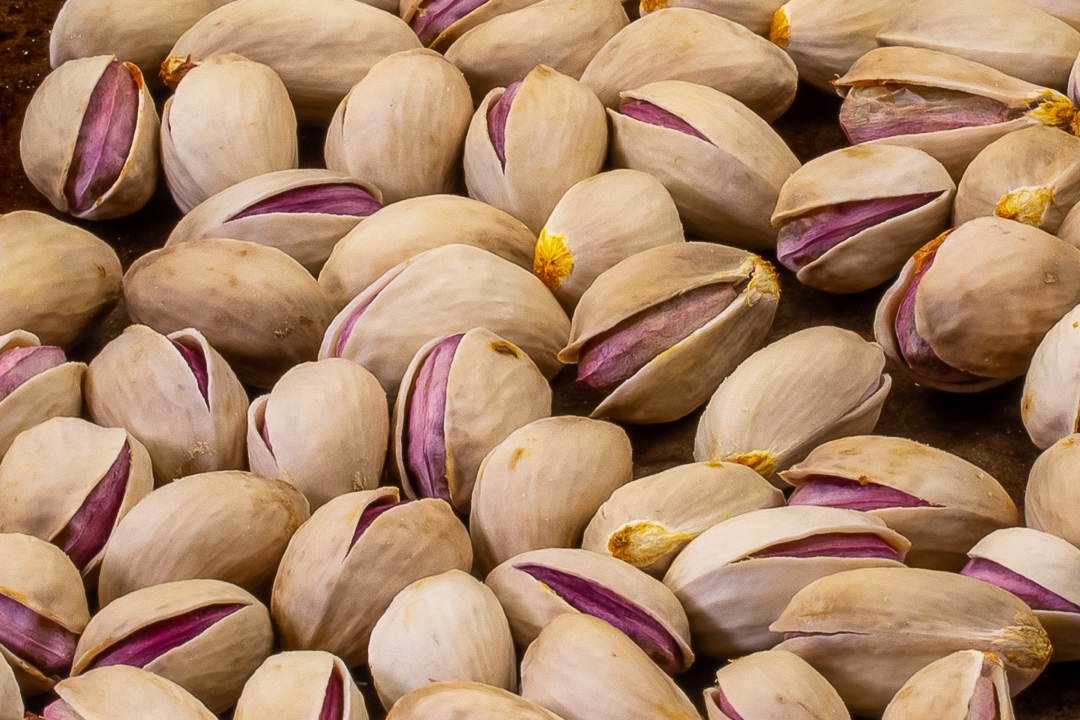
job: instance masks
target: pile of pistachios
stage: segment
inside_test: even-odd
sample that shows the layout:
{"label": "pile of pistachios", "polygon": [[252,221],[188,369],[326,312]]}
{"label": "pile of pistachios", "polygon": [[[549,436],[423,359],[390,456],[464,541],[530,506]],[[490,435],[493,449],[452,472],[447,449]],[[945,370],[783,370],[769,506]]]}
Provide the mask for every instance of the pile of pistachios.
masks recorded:
{"label": "pile of pistachios", "polygon": [[[1047,0],[641,0],[231,0],[66,0],[50,35],[52,68],[27,107],[19,148],[27,177],[61,214],[92,222],[142,212],[162,176],[182,216],[165,243],[122,270],[116,251],[89,231],[37,211],[0,215],[0,719],[93,720],[464,718],[711,720],[1014,718],[1012,699],[1054,661],[1080,661],[1080,216],[1080,8]],[[873,432],[892,386],[887,361],[929,392],[976,393],[1026,376],[1020,415],[1041,455],[1030,472],[1023,513],[989,472],[948,451]],[[886,284],[869,339],[833,326],[806,327],[766,345],[782,292],[773,260],[824,293],[857,293]],[[843,95],[838,121],[851,145],[802,163],[772,126],[799,92]],[[642,477],[626,426],[668,423],[698,414],[691,461]],[[566,367],[596,400],[584,415],[553,415],[552,379]],[[85,364],[68,356],[122,300],[129,326]],[[325,127],[324,169],[298,169],[298,126]],[[705,663],[716,683],[691,688],[682,672]]]}

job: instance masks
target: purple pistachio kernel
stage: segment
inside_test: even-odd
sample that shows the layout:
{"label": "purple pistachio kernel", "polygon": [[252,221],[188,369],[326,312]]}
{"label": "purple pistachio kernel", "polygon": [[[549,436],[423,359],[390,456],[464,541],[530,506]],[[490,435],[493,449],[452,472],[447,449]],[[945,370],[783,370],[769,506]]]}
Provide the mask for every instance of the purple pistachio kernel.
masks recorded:
{"label": "purple pistachio kernel", "polygon": [[503,168],[505,168],[505,127],[512,103],[521,85],[521,80],[507,86],[499,100],[491,106],[488,112],[487,120],[490,139]]}
{"label": "purple pistachio kernel", "polygon": [[190,348],[174,340],[171,341],[180,353],[191,370],[196,380],[200,392],[208,408],[209,406],[208,391],[208,372],[207,361],[200,347]]}
{"label": "purple pistachio kernel", "polygon": [[243,603],[222,603],[205,606],[143,626],[109,646],[94,658],[86,669],[116,665],[126,665],[142,668],[157,658],[193,639],[224,618],[246,607]]}
{"label": "purple pistachio kernel", "polygon": [[0,644],[16,657],[41,671],[46,676],[61,674],[70,668],[79,634],[71,632],[54,621],[41,615],[9,596],[0,593]]}
{"label": "purple pistachio kernel", "polygon": [[722,688],[717,685],[710,694],[709,698],[720,711],[731,720],[743,720],[742,716],[735,711],[724,693]]}
{"label": "purple pistachio kernel", "polygon": [[92,489],[76,512],[61,531],[52,539],[52,543],[63,549],[80,572],[84,571],[92,559],[98,555],[109,538],[116,522],[124,497],[130,472],[131,451],[129,442],[125,441],[118,456],[106,474]]}
{"label": "purple pistachio kernel", "polygon": [[115,184],[120,176],[131,150],[138,119],[140,92],[138,84],[130,71],[122,62],[114,60],[107,66],[92,93],[82,121],[65,184],[64,193],[72,210],[79,212],[86,211]]}
{"label": "purple pistachio kernel", "polygon": [[66,358],[62,349],[54,346],[34,346],[32,347],[18,347],[0,354],[0,400],[4,399],[25,382],[37,375],[66,362]]}
{"label": "purple pistachio kernel", "polygon": [[748,555],[747,559],[757,559],[782,557],[799,558],[830,557],[855,558],[880,558],[903,562],[905,553],[894,548],[878,535],[871,533],[837,533],[825,533],[773,545]]}
{"label": "purple pistachio kernel", "polygon": [[780,229],[777,242],[777,257],[783,265],[794,272],[818,258],[837,245],[863,231],[923,206],[938,198],[942,193],[925,193],[841,203],[814,210],[790,221]]}
{"label": "purple pistachio kernel", "polygon": [[538,564],[522,563],[513,566],[542,583],[571,606],[583,613],[598,617],[623,632],[648,654],[651,659],[669,675],[673,675],[681,671],[684,661],[683,652],[674,636],[647,612],[626,598],[590,580]]}
{"label": "purple pistachio kernel", "polygon": [[385,496],[376,499],[364,509],[356,526],[349,548],[351,550],[364,532],[373,522],[377,518],[382,514],[392,509],[411,502],[411,500],[405,500],[397,502],[393,496]]}
{"label": "purple pistachio kernel", "polygon": [[711,144],[715,144],[687,122],[674,114],[654,104],[644,100],[633,100],[623,104],[618,113],[647,124],[655,125],[690,135]]}
{"label": "purple pistachio kernel", "polygon": [[352,312],[341,327],[335,345],[335,357],[342,357],[349,339],[354,328],[363,313],[374,300],[377,295],[377,293],[370,297],[356,308]]}
{"label": "purple pistachio kernel", "polygon": [[942,507],[894,488],[879,484],[826,476],[813,476],[800,484],[789,499],[788,505],[808,505],[825,506],[863,511],[900,507]]}
{"label": "purple pistachio kernel", "polygon": [[1011,120],[1024,114],[1028,108],[1011,108],[1005,103],[989,98],[963,92],[930,87],[887,83],[852,88],[841,107],[840,123],[850,142],[855,144],[886,137],[936,132],[965,127],[993,125]]}
{"label": "purple pistachio kernel", "polygon": [[273,448],[270,439],[268,426],[265,420],[265,415],[264,417],[263,424],[260,431],[260,435],[263,440],[268,451],[270,452],[271,456],[274,456]]}
{"label": "purple pistachio kernel", "polygon": [[[46,720],[86,720],[75,711],[62,699],[58,699],[44,708],[43,716]],[[27,720],[31,719],[32,715],[28,713]]]}
{"label": "purple pistachio kernel", "polygon": [[1034,610],[1080,613],[1080,606],[1045,588],[1032,580],[988,559],[975,557],[971,559],[961,571],[961,574],[978,579],[1005,589],[1022,599]]}
{"label": "purple pistachio kernel", "polygon": [[487,2],[487,0],[425,0],[417,8],[416,12],[409,23],[423,45],[427,47],[445,30],[455,22]]}
{"label": "purple pistachio kernel", "polygon": [[378,201],[360,187],[354,185],[339,183],[341,184],[322,184],[295,188],[277,194],[253,204],[230,218],[236,220],[252,216],[274,213],[314,213],[347,216],[367,217],[382,207]]}
{"label": "purple pistachio kernel", "polygon": [[407,470],[418,496],[439,498],[451,502],[447,474],[447,464],[444,421],[448,379],[451,364],[464,334],[459,334],[444,339],[435,346],[421,365],[409,401],[405,440],[407,448],[406,459]]}
{"label": "purple pistachio kernel", "polygon": [[335,667],[331,672],[328,682],[324,698],[324,702],[319,715],[319,720],[342,720],[344,715],[344,683]]}
{"label": "purple pistachio kernel", "polygon": [[745,284],[717,283],[696,288],[659,303],[624,320],[609,330],[591,339],[583,346],[578,365],[577,380],[606,394],[613,392],[616,388],[663,352],[673,347],[719,315],[737,299]]}
{"label": "purple pistachio kernel", "polygon": [[963,720],[999,720],[1000,716],[996,689],[992,681],[986,677],[980,677],[976,682],[968,707],[968,712]]}

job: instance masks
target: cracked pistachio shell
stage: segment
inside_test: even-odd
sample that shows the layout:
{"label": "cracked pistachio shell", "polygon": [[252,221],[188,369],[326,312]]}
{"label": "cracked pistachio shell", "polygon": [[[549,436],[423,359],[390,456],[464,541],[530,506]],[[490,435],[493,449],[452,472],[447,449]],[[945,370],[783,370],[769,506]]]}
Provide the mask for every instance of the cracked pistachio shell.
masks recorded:
{"label": "cracked pistachio shell", "polygon": [[44,717],[65,718],[78,718],[82,720],[215,720],[216,716],[190,693],[174,682],[149,671],[125,665],[116,665],[96,669],[75,677],[67,678],[56,685],[55,693],[61,698],[46,708]]}
{"label": "cracked pistachio shell", "polygon": [[440,194],[407,199],[382,208],[347,234],[336,245],[318,277],[319,282],[335,310],[340,310],[387,271],[424,251],[448,244],[464,244],[476,246],[527,269],[532,267],[532,253],[537,237],[521,222],[507,213],[482,202],[461,196]]}
{"label": "cracked pistachio shell", "polygon": [[567,720],[584,720],[601,717],[615,717],[627,720],[699,720],[700,716],[687,696],[631,639],[604,621],[587,614],[569,613],[555,618],[543,630],[524,655],[521,672],[522,697],[552,710]]}
{"label": "cracked pistachio shell", "polygon": [[508,622],[500,601],[488,586],[462,570],[455,569],[415,581],[397,594],[372,630],[369,648],[369,661],[373,682],[383,707],[389,710],[405,693],[433,682],[479,682],[513,692],[517,686],[516,656]]}
{"label": "cracked pistachio shell", "polygon": [[628,563],[657,578],[661,578],[680,551],[692,540],[709,528],[724,520],[753,510],[783,505],[782,492],[745,465],[709,461],[681,465],[650,476],[640,478],[617,489],[599,509],[585,530],[582,546],[586,550],[609,555]]}
{"label": "cracked pistachio shell", "polygon": [[123,279],[125,306],[132,320],[164,333],[195,327],[228,362],[242,382],[270,389],[291,366],[317,358],[320,340],[334,313],[318,282],[300,264],[280,250],[249,241],[203,238],[148,252],[133,263]]}
{"label": "cracked pistachio shell", "polygon": [[889,375],[882,373],[886,359],[880,347],[850,331],[825,325],[802,330],[769,345],[747,358],[716,390],[699,422],[693,452],[696,461],[714,460],[749,465],[767,479],[804,457],[815,447],[831,439],[872,431],[892,383]]}
{"label": "cracked pistachio shell", "polygon": [[1080,350],[1080,305],[1064,315],[1046,334],[1040,342],[1033,356],[1025,378],[1021,414],[1025,428],[1036,446],[1044,450],[1060,439],[1080,430],[1080,363],[1076,357]]}
{"label": "cracked pistachio shell", "polygon": [[[343,174],[321,169],[287,169],[259,175],[228,187],[199,204],[183,217],[169,236],[165,246],[206,238],[227,238],[250,241],[277,248],[296,260],[314,275],[318,274],[337,242],[363,221],[366,215],[378,209],[382,202],[382,193],[372,183]],[[320,208],[319,192],[331,192],[333,188],[348,188],[355,204],[347,210]],[[302,207],[275,208],[274,203],[303,193],[310,197]],[[372,202],[363,200],[363,194],[370,196]]]}
{"label": "cracked pistachio shell", "polygon": [[673,6],[668,12],[651,13],[628,25],[604,45],[591,61],[581,77],[582,82],[591,88],[607,108],[619,107],[621,93],[661,80],[679,80],[711,87],[738,100],[768,122],[775,120],[789,107],[794,98],[798,76],[795,64],[785,52],[740,24],[703,10]]}
{"label": "cracked pistachio shell", "polygon": [[[621,94],[623,101],[619,111],[608,109],[613,128],[611,157],[613,165],[649,172],[658,178],[674,199],[687,233],[710,241],[758,250],[775,248],[777,232],[769,223],[782,185],[801,165],[784,141],[765,121],[732,96],[703,85],[673,80],[656,82]],[[628,114],[627,104],[641,102],[690,127],[688,131],[640,120]]]}
{"label": "cracked pistachio shell", "polygon": [[[67,61],[47,76],[35,92],[23,122],[20,140],[20,154],[24,170],[33,184],[59,210],[83,219],[100,220],[120,217],[136,211],[151,198],[157,183],[160,122],[152,99],[139,69],[132,63],[118,61],[115,55],[99,55]],[[89,156],[96,149],[99,155],[92,177],[101,177],[87,187],[85,198],[80,198],[79,186],[90,179],[69,180],[69,175],[96,164]],[[95,88],[111,79],[116,85],[115,95],[102,96]],[[101,124],[113,118],[107,135]],[[123,151],[123,163],[118,156]]]}
{"label": "cracked pistachio shell", "polygon": [[[814,580],[833,573],[864,567],[898,567],[911,544],[879,519],[852,510],[785,506],[747,512],[715,525],[690,542],[671,565],[663,580],[686,609],[693,646],[700,655],[730,659],[771,648],[784,639],[779,633],[769,632],[769,625],[778,618],[791,598]],[[826,548],[809,555],[780,553],[755,558],[755,553],[821,536],[840,534],[850,536],[877,536],[873,554],[847,554]]]}
{"label": "cracked pistachio shell", "polygon": [[[784,482],[797,488],[788,504],[831,504],[826,496],[815,502],[818,480],[846,482],[850,486],[857,483],[863,494],[850,495],[848,504],[838,498],[833,507],[850,507],[880,518],[891,528],[912,542],[906,561],[909,565],[958,571],[966,561],[965,554],[980,538],[997,529],[1018,524],[1019,518],[1016,506],[998,481],[980,468],[953,454],[903,438],[864,435],[838,439],[819,445],[802,462],[779,474]],[[907,494],[908,505],[887,497],[875,503],[875,492]]]}
{"label": "cracked pistachio shell", "polygon": [[221,713],[235,705],[245,683],[273,650],[273,631],[268,609],[248,592],[230,583],[206,579],[190,579],[160,584],[134,591],[104,606],[88,623],[78,642],[71,676],[82,675],[96,668],[120,664],[136,666],[177,683],[216,713]]}
{"label": "cracked pistachio shell", "polygon": [[210,13],[179,37],[168,55],[183,57],[190,55],[197,61],[225,52],[237,53],[251,60],[271,67],[282,80],[295,107],[297,118],[304,124],[326,124],[350,89],[380,60],[396,52],[421,47],[416,34],[394,14],[355,0],[306,0],[302,3],[285,0],[234,0]]}
{"label": "cracked pistachio shell", "polygon": [[[277,720],[283,718],[305,720],[369,720],[363,698],[344,661],[328,652],[315,650],[281,652],[266,659],[247,682],[233,714],[234,720]],[[340,697],[339,713],[328,715],[327,707],[335,708],[335,697]],[[335,685],[339,688],[340,696],[332,689]]]}
{"label": "cracked pistachio shell", "polygon": [[[791,250],[799,282],[833,293],[861,292],[896,276],[912,253],[947,229],[956,187],[943,165],[921,150],[901,146],[865,144],[845,148],[817,157],[795,171],[782,186],[771,221],[781,232],[777,253],[784,258],[785,248],[819,231],[812,225],[792,231],[824,213],[835,213],[834,230],[815,242],[823,251],[809,248]],[[805,260],[798,258],[797,253],[810,251]],[[799,220],[788,232],[782,229]]]}
{"label": "cracked pistachio shell", "polygon": [[1028,527],[1058,536],[1080,548],[1080,515],[1077,511],[1080,503],[1080,483],[1076,482],[1077,470],[1080,466],[1080,434],[1070,434],[1057,441],[1043,452],[1036,460],[1031,469],[1025,492],[1025,523]]}
{"label": "cracked pistachio shell", "polygon": [[271,609],[280,642],[285,649],[322,649],[340,656],[351,669],[368,661],[368,643],[373,628],[399,591],[419,579],[454,569],[469,572],[474,559],[467,531],[448,503],[435,499],[398,502],[398,489],[386,487],[338,496],[317,510],[290,541],[273,584]]}
{"label": "cracked pistachio shell", "polygon": [[430,339],[467,331],[475,327],[485,327],[526,352],[547,379],[553,377],[563,365],[555,356],[568,337],[570,320],[542,282],[525,269],[484,250],[471,246],[452,244],[426,251],[392,268],[344,307],[327,327],[318,357],[345,357],[366,367],[378,378],[388,396],[394,396],[415,353]]}
{"label": "cracked pistachio shell", "polygon": [[538,705],[503,689],[476,682],[435,682],[416,688],[405,695],[392,707],[386,720],[484,720],[495,717],[517,720],[563,720],[553,713]]}
{"label": "cracked pistachio shell", "polygon": [[[552,389],[534,362],[519,348],[485,328],[477,327],[465,333],[458,343],[445,377],[445,392],[442,405],[442,436],[445,453],[444,473],[435,479],[439,484],[439,495],[450,502],[458,512],[468,515],[476,474],[484,457],[513,431],[531,422],[551,415]],[[391,471],[401,481],[405,496],[412,498],[423,496],[423,484],[408,464],[410,440],[416,440],[419,447],[427,446],[425,439],[414,439],[409,434],[409,423],[415,402],[416,385],[423,365],[437,345],[447,338],[438,338],[424,345],[414,357],[403,377],[392,415]]]}
{"label": "cracked pistachio shell", "polygon": [[98,322],[110,313],[120,298],[121,265],[115,251],[106,243],[86,230],[34,211],[17,211],[0,216],[0,335],[19,329],[35,334],[43,344],[71,348],[87,336]]}
{"label": "cracked pistachio shell", "polygon": [[254,472],[285,480],[304,493],[313,511],[338,495],[353,491],[375,489],[382,474],[389,433],[389,413],[385,394],[375,377],[363,367],[343,359],[330,358],[322,361],[299,364],[288,371],[274,387],[271,393],[255,400],[248,411],[247,444],[249,465]]}
{"label": "cracked pistachio shell", "polygon": [[156,484],[161,485],[184,475],[222,469],[239,469],[244,463],[244,446],[248,401],[244,389],[225,361],[198,331],[191,329],[181,330],[165,336],[143,325],[132,325],[102,349],[86,370],[85,391],[87,408],[91,419],[100,426],[125,428],[147,449],[153,464]]}
{"label": "cracked pistachio shell", "polygon": [[794,716],[808,720],[850,720],[850,715],[836,691],[827,680],[803,659],[789,652],[778,650],[768,650],[742,657],[723,667],[716,673],[716,686],[703,691],[709,720],[732,720],[732,716],[724,712],[723,705],[736,712],[739,718],[754,718],[758,720],[790,720],[796,706],[803,711]]}
{"label": "cracked pistachio shell", "polygon": [[581,296],[601,273],[634,254],[657,246],[685,242],[684,234],[676,205],[660,181],[647,173],[627,168],[598,173],[572,186],[558,202],[541,231],[534,253],[533,271],[554,293],[568,313],[572,313]]}
{"label": "cracked pistachio shell", "polygon": [[[562,196],[576,183],[599,172],[604,163],[608,145],[608,132],[603,107],[589,88],[573,78],[543,65],[536,65],[519,84],[490,90],[474,114],[465,140],[464,171],[469,196],[510,213],[538,233]],[[493,126],[504,95],[511,87],[515,89],[510,106],[504,110],[504,122],[497,132]]]}
{"label": "cracked pistachio shell", "polygon": [[775,13],[785,0],[642,0],[639,4],[640,17],[667,8],[688,8],[700,10],[731,20],[749,29],[754,33],[767,38],[769,34],[772,19]]}
{"label": "cracked pistachio shell", "polygon": [[445,55],[449,47],[465,32],[501,15],[529,6],[538,0],[483,0],[477,3],[467,2],[439,3],[434,18],[427,18],[430,13],[427,7],[433,4],[432,0],[403,0],[399,4],[398,13],[420,39],[422,44]]}
{"label": "cracked pistachio shell", "polygon": [[416,48],[398,52],[381,60],[354,86],[340,103],[327,131],[324,154],[328,169],[367,179],[380,188],[386,204],[413,197],[454,191],[460,182],[459,169],[467,131],[473,114],[469,85],[459,69],[433,50]]}
{"label": "cracked pistachio shell", "polygon": [[485,574],[502,562],[525,551],[548,547],[578,547],[586,526],[601,504],[632,478],[632,455],[630,441],[624,430],[611,423],[574,416],[558,416],[535,421],[513,432],[485,457],[479,469],[473,491],[470,525],[477,569]]}
{"label": "cracked pistachio shell", "polygon": [[842,572],[819,579],[799,592],[770,629],[788,637],[777,649],[788,650],[804,658],[832,683],[853,713],[877,717],[900,688],[920,668],[957,650],[973,649],[996,653],[1004,662],[1013,695],[1025,688],[1043,671],[1052,650],[1045,632],[1030,608],[1012,593],[975,579],[941,571],[901,568],[869,568]]}
{"label": "cracked pistachio shell", "polygon": [[[617,386],[592,412],[592,417],[606,417],[620,422],[643,423],[670,422],[686,415],[708,400],[724,378],[762,343],[771,326],[780,294],[777,276],[769,264],[753,253],[712,243],[694,242],[663,245],[637,253],[601,274],[582,296],[575,310],[567,346],[558,354],[561,361],[578,364],[580,382],[591,352],[602,352],[599,344],[628,323],[638,321],[642,326],[661,313],[678,318],[679,310],[662,310],[692,292],[710,287],[729,294],[730,300],[713,316],[695,328],[681,328],[683,337],[656,354]],[[624,341],[632,348],[650,342],[650,337],[631,337]],[[613,358],[604,365],[617,367],[622,358]]]}
{"label": "cracked pistachio shell", "polygon": [[176,580],[211,578],[231,582],[253,593],[264,593],[277,570],[278,564],[292,535],[309,516],[308,505],[303,495],[287,482],[244,471],[216,471],[187,476],[155,490],[128,513],[115,530],[107,545],[101,566],[98,593],[102,605],[138,589]]}
{"label": "cracked pistachio shell", "polygon": [[1008,680],[1002,660],[994,653],[977,650],[959,650],[929,664],[914,674],[900,689],[885,709],[882,720],[914,720],[931,717],[947,720],[1014,720]]}
{"label": "cracked pistachio shell", "polygon": [[4,655],[0,654],[0,720],[23,720],[25,710],[18,684],[10,664]]}
{"label": "cracked pistachio shell", "polygon": [[271,67],[231,52],[212,56],[196,64],[181,57],[170,57],[187,70],[178,79],[167,81],[175,90],[164,106],[161,121],[162,164],[170,191],[181,212],[186,213],[218,192],[247,179],[273,171],[296,168],[298,164],[297,122],[284,84]]}

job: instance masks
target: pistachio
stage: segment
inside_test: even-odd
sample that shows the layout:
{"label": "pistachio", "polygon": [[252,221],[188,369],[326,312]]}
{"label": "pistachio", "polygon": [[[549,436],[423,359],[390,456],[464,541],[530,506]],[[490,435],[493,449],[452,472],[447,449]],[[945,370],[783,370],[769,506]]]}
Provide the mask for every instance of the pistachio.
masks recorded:
{"label": "pistachio", "polygon": [[806,713],[805,717],[817,720],[850,720],[850,715],[836,691],[826,680],[803,659],[792,653],[780,650],[771,650],[755,653],[738,659],[716,672],[716,687],[703,691],[709,720],[740,720],[745,717],[760,720],[787,720],[796,706]]}
{"label": "pistachio", "polygon": [[454,41],[468,30],[498,16],[533,4],[537,0],[406,0],[399,4],[399,12],[404,21],[413,29],[423,45],[444,54]]}
{"label": "pistachio", "polygon": [[563,720],[542,706],[524,699],[505,690],[477,682],[434,682],[419,687],[406,694],[391,709],[386,720],[468,720],[495,717],[511,717],[517,720]]}
{"label": "pistachio", "polygon": [[900,689],[885,709],[882,720],[912,720],[931,716],[947,720],[1011,720],[1015,718],[1010,697],[1009,683],[1002,660],[995,653],[976,650],[959,650],[929,664],[914,674]]}
{"label": "pistachio", "polygon": [[368,716],[362,695],[344,663],[340,658],[322,650],[280,652],[267,658],[246,683],[233,714],[234,720],[270,720],[274,718],[303,718],[309,720],[367,720]]}
{"label": "pistachio", "polygon": [[0,653],[0,720],[23,720],[25,711],[21,694],[12,668],[5,656]]}
{"label": "pistachio", "polygon": [[55,692],[60,697],[45,708],[43,716],[46,720],[211,720],[217,717],[192,695],[177,684],[152,672],[124,665],[117,665],[96,669],[79,676],[65,679],[56,685]]}
{"label": "pistachio", "polygon": [[1058,536],[1080,548],[1080,516],[1075,510],[1080,499],[1080,486],[1075,481],[1076,468],[1080,465],[1080,435],[1070,434],[1055,442],[1037,458],[1031,469],[1025,491],[1025,522],[1028,527]]}
{"label": "pistachio", "polygon": [[661,9],[682,7],[706,11],[710,13],[733,21],[749,29],[756,34],[765,37],[769,36],[772,19],[784,0],[640,0],[639,11],[642,17]]}
{"label": "pistachio", "polygon": [[1077,431],[1080,426],[1080,366],[1072,359],[1080,348],[1080,305],[1068,312],[1052,326],[1040,342],[1033,356],[1025,379],[1021,407],[1021,415],[1024,426],[1035,445],[1044,450],[1060,439]]}

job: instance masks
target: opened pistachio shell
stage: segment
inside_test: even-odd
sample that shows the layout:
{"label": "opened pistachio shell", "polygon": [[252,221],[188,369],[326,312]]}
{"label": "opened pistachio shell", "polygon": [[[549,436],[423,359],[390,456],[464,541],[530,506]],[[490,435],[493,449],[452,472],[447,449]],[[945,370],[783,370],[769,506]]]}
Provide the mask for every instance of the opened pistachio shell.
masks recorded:
{"label": "opened pistachio shell", "polygon": [[756,34],[768,37],[772,19],[784,0],[640,0],[639,11],[641,16],[667,8],[690,8],[704,11],[733,21],[749,29]]}
{"label": "opened pistachio shell", "polygon": [[455,40],[469,30],[500,15],[514,11],[532,4],[538,0],[483,0],[479,2],[462,2],[458,0],[442,3],[434,3],[430,0],[405,0],[399,3],[398,13],[414,31],[424,45],[444,54]]}
{"label": "opened pistachio shell", "polygon": [[18,684],[15,678],[14,672],[6,658],[0,653],[0,720],[23,720],[25,710]]}
{"label": "opened pistachio shell", "polygon": [[914,674],[896,694],[885,709],[882,720],[914,720],[931,716],[943,720],[1011,720],[1015,718],[1010,697],[1009,684],[1001,659],[995,653],[978,650],[960,650],[931,663]]}
{"label": "opened pistachio shell", "polygon": [[20,140],[20,156],[27,176],[58,210],[80,218],[97,220],[121,217],[140,209],[154,193],[158,172],[158,140],[160,124],[156,109],[138,68],[130,62],[121,62],[113,55],[99,55],[65,63],[49,74],[35,92],[23,122]]}
{"label": "opened pistachio shell", "polygon": [[1044,450],[1060,439],[1080,430],[1080,364],[1075,359],[1080,350],[1080,305],[1065,314],[1046,334],[1040,342],[1033,356],[1025,380],[1020,413],[1026,430],[1037,447]]}
{"label": "opened pistachio shell", "polygon": [[48,720],[75,718],[83,720],[213,720],[216,716],[191,694],[172,681],[151,672],[125,665],[117,665],[96,669],[79,676],[66,679],[57,685],[55,692],[60,698],[45,708],[44,717]]}
{"label": "opened pistachio shell", "polygon": [[387,720],[485,720],[492,717],[514,718],[514,720],[563,720],[553,713],[538,705],[505,690],[485,684],[473,682],[435,682],[417,688],[404,695],[390,711]]}
{"label": "opened pistachio shell", "polygon": [[801,711],[796,717],[817,720],[850,720],[850,715],[836,691],[822,676],[800,657],[782,650],[769,650],[742,657],[723,667],[716,673],[716,686],[703,692],[709,720],[734,720],[738,718],[755,718],[759,720],[788,720],[796,707]]}
{"label": "opened pistachio shell", "polygon": [[1030,472],[1025,492],[1025,522],[1028,527],[1058,536],[1080,548],[1080,514],[1077,509],[1080,498],[1080,483],[1076,482],[1077,470],[1080,465],[1080,435],[1070,434],[1057,441],[1043,452],[1036,460]]}
{"label": "opened pistachio shell", "polygon": [[247,682],[233,714],[234,720],[276,720],[284,717],[304,720],[367,720],[368,716],[363,697],[343,661],[330,653],[317,650],[280,652],[266,659]]}

